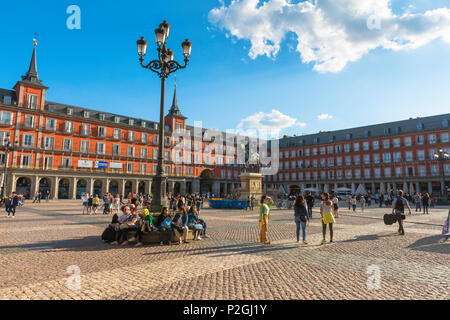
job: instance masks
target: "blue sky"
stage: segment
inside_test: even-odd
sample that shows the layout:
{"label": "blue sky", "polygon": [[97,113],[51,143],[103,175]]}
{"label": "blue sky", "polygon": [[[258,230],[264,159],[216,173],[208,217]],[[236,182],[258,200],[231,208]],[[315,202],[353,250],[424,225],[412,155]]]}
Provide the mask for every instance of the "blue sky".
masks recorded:
{"label": "blue sky", "polygon": [[[394,51],[383,48],[376,48],[355,61],[348,62],[339,72],[319,72],[314,70],[315,62],[303,63],[296,48],[297,36],[294,32],[287,33],[275,57],[260,55],[252,59],[249,55],[251,36],[230,36],[230,27],[243,27],[239,22],[216,23],[208,16],[211,10],[222,6],[221,2],[213,0],[125,1],[24,1],[20,3],[8,2],[2,4],[0,66],[1,70],[0,87],[11,88],[27,70],[31,54],[33,33],[39,33],[38,70],[43,83],[49,87],[47,99],[59,102],[152,120],[159,119],[160,80],[157,76],[139,66],[135,42],[142,35],[150,41],[147,59],[155,57],[154,30],[163,19],[168,20],[172,27],[168,46],[175,51],[175,58],[181,61],[181,43],[187,36],[193,43],[191,62],[187,69],[177,72],[179,106],[191,125],[195,120],[202,120],[205,127],[222,129],[237,128],[241,120],[259,113],[269,115],[275,110],[297,123],[283,129],[282,133],[289,135],[331,130],[449,112],[450,90],[450,44],[439,37],[415,49]],[[404,14],[406,10],[418,14],[438,8],[450,8],[450,0],[391,1],[393,14]],[[68,30],[66,8],[73,3],[81,8],[81,30]],[[168,80],[166,103],[170,106],[173,90],[173,76]],[[327,114],[333,117],[327,120],[318,120],[319,114]],[[225,8],[229,9],[230,1],[225,1]]]}

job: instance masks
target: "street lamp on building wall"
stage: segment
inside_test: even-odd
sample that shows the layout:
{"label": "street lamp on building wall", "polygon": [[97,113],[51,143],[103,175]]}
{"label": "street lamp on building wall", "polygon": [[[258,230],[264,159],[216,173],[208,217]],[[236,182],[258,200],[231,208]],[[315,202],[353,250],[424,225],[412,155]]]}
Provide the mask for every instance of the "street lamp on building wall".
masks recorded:
{"label": "street lamp on building wall", "polygon": [[450,158],[450,157],[449,153],[445,152],[441,147],[439,150],[439,151],[434,154],[434,158],[441,163],[441,171],[442,175],[441,188],[441,194],[444,198],[447,194],[447,190],[445,184],[445,179],[444,162]]}
{"label": "street lamp on building wall", "polygon": [[5,151],[5,155],[3,172],[3,176],[1,190],[1,198],[4,198],[5,196],[5,188],[7,180],[7,168],[9,156],[9,152],[14,148],[11,145],[10,139],[10,135],[8,132],[4,140]]}
{"label": "street lamp on building wall", "polygon": [[144,57],[146,54],[148,42],[142,36],[137,42],[137,46],[140,64],[143,68],[148,69],[156,73],[161,79],[161,93],[160,112],[158,160],[157,173],[154,179],[155,191],[153,195],[152,205],[155,210],[167,205],[166,200],[166,188],[167,178],[164,171],[164,127],[164,110],[165,88],[165,81],[168,76],[180,69],[186,68],[191,53],[192,44],[187,38],[181,45],[183,50],[184,62],[184,66],[174,60],[174,54],[170,49],[166,47],[166,42],[171,28],[169,24],[164,20],[155,31],[158,56],[157,60],[150,61],[148,64],[144,64]]}

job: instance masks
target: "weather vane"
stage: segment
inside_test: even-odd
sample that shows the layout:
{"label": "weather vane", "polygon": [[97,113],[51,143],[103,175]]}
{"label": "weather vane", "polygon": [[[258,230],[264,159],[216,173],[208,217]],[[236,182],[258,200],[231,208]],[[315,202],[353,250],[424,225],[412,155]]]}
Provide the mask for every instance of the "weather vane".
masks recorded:
{"label": "weather vane", "polygon": [[33,45],[36,46],[37,46],[37,39],[39,35],[40,34],[34,33],[33,43],[34,41]]}

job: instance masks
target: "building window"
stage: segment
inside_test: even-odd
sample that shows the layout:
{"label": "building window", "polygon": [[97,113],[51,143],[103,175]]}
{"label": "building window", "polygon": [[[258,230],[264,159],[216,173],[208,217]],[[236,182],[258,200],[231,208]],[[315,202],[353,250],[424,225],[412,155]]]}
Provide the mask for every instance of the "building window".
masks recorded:
{"label": "building window", "polygon": [[116,116],[114,118],[114,122],[116,123],[120,123],[120,117]]}
{"label": "building window", "polygon": [[56,120],[54,119],[47,119],[46,122],[46,130],[55,131],[56,129]]}
{"label": "building window", "polygon": [[97,143],[97,154],[105,154],[105,143]]}
{"label": "building window", "polygon": [[36,109],[37,108],[38,96],[33,94],[28,94],[27,97],[27,108],[34,109]]}
{"label": "building window", "polygon": [[100,113],[99,115],[99,119],[100,121],[104,121],[105,119],[105,114]]}
{"label": "building window", "polygon": [[393,146],[394,148],[398,148],[401,147],[400,138],[394,138],[393,141]]}
{"label": "building window", "polygon": [[98,137],[106,137],[106,128],[104,127],[98,127]]}
{"label": "building window", "polygon": [[449,141],[449,133],[447,132],[443,133],[441,133],[440,136],[440,141],[443,143],[448,143]]}
{"label": "building window", "polygon": [[346,140],[348,140],[352,139],[352,134],[351,133],[347,133],[346,136]]}
{"label": "building window", "polygon": [[127,163],[127,173],[132,173],[134,168],[134,164],[132,163]]}
{"label": "building window", "polygon": [[370,164],[370,155],[369,154],[365,154],[364,157],[364,164]]}
{"label": "building window", "polygon": [[11,96],[4,96],[3,99],[3,103],[6,105],[11,105],[12,100]]}
{"label": "building window", "polygon": [[85,118],[89,118],[90,115],[88,111],[83,111],[83,117]]}
{"label": "building window", "polygon": [[11,125],[12,123],[12,113],[10,112],[0,111],[0,124],[3,125]]}
{"label": "building window", "polygon": [[379,141],[377,140],[373,141],[372,144],[373,150],[379,150]]}
{"label": "building window", "polygon": [[72,133],[73,131],[73,122],[69,121],[65,121],[65,132],[68,133]]}
{"label": "building window", "polygon": [[385,149],[389,149],[390,147],[390,140],[386,139],[388,140],[383,140],[383,148]]}
{"label": "building window", "polygon": [[419,176],[426,176],[427,174],[426,166],[419,166]]}
{"label": "building window", "polygon": [[145,144],[148,142],[148,134],[146,133],[141,133],[141,142]]}
{"label": "building window", "polygon": [[345,144],[344,147],[344,152],[350,152],[350,144]]}
{"label": "building window", "polygon": [[142,174],[146,174],[147,172],[147,164],[140,164],[140,173]]}
{"label": "building window", "polygon": [[419,145],[423,145],[424,143],[424,137],[423,135],[420,135],[416,136],[416,144]]}
{"label": "building window", "polygon": [[368,151],[370,147],[369,144],[369,142],[367,141],[365,142],[363,142],[363,149],[364,151]]}
{"label": "building window", "polygon": [[67,109],[67,115],[73,115],[73,109],[69,107]]}
{"label": "building window", "polygon": [[113,134],[113,138],[116,140],[120,140],[121,136],[121,129],[115,128],[114,129]]}
{"label": "building window", "polygon": [[158,143],[158,135],[154,135],[153,138],[153,144],[157,145]]}
{"label": "building window", "polygon": [[29,147],[27,148],[33,147],[33,145],[34,135],[27,134],[23,134],[23,141],[22,146],[25,147]]}
{"label": "building window", "polygon": [[380,154],[373,154],[373,162],[376,164],[380,163]]}
{"label": "building window", "polygon": [[391,161],[391,153],[383,153],[383,162],[386,163],[390,163]]}
{"label": "building window", "polygon": [[53,169],[53,157],[48,156],[44,156],[43,159],[43,169],[46,170]]}
{"label": "building window", "polygon": [[380,178],[381,176],[381,169],[379,168],[375,168],[374,170],[374,174],[375,178]]}
{"label": "building window", "polygon": [[71,168],[71,158],[62,158],[61,167],[64,168]]}
{"label": "building window", "polygon": [[64,139],[63,142],[63,151],[72,151],[72,139]]}
{"label": "building window", "polygon": [[360,155],[355,155],[354,158],[354,163],[355,165],[359,165],[360,163]]}
{"label": "building window", "polygon": [[21,155],[21,159],[20,166],[23,168],[27,168],[31,167],[32,161],[32,155],[24,154]]}
{"label": "building window", "polygon": [[134,147],[132,146],[128,146],[127,149],[127,156],[130,157],[134,157]]}
{"label": "building window", "polygon": [[120,145],[116,144],[113,144],[112,149],[112,155],[115,156],[119,156],[120,154]]}
{"label": "building window", "polygon": [[385,168],[384,169],[384,176],[387,177],[391,177],[391,168],[389,167]]}
{"label": "building window", "polygon": [[395,176],[397,177],[401,177],[402,175],[402,167],[396,167],[395,170]]}
{"label": "building window", "polygon": [[90,125],[88,124],[82,124],[81,129],[81,135],[84,136],[89,136],[90,134]]}
{"label": "building window", "polygon": [[80,143],[80,152],[83,153],[89,153],[89,141],[85,140],[82,140]]}
{"label": "building window", "polygon": [[141,148],[141,158],[146,159],[147,157],[147,148]]}
{"label": "building window", "polygon": [[449,121],[446,119],[445,118],[442,122],[443,129],[444,128],[448,128],[449,124]]}
{"label": "building window", "polygon": [[413,152],[411,151],[406,151],[405,153],[406,161],[413,161]]}
{"label": "building window", "polygon": [[325,155],[326,153],[326,149],[323,145],[323,147],[320,147],[320,153],[321,155]]}
{"label": "building window", "polygon": [[407,147],[412,145],[412,138],[410,137],[405,137],[404,140],[404,145]]}
{"label": "building window", "polygon": [[417,150],[417,159],[420,161],[424,161],[425,159],[425,150]]}
{"label": "building window", "polygon": [[353,151],[356,152],[360,150],[360,144],[358,143],[354,143],[353,146]]}
{"label": "building window", "polygon": [[134,125],[134,119],[129,119],[129,124],[130,126]]}
{"label": "building window", "polygon": [[437,135],[435,134],[429,134],[428,137],[428,143],[431,144],[436,144],[437,142]]}
{"label": "building window", "polygon": [[34,126],[34,118],[36,118],[32,115],[25,115],[24,118],[24,127],[27,128],[33,128]]}
{"label": "building window", "polygon": [[401,157],[401,152],[395,152],[393,153],[394,157],[394,162],[400,162],[402,160]]}
{"label": "building window", "polygon": [[364,169],[364,174],[365,178],[370,178],[371,174],[371,170],[369,168],[365,168],[367,169]]}
{"label": "building window", "polygon": [[418,131],[419,130],[423,130],[424,128],[424,127],[423,123],[418,123],[417,126]]}
{"label": "building window", "polygon": [[54,146],[54,137],[45,136],[43,142],[44,140],[44,149],[47,150],[53,150]]}
{"label": "building window", "polygon": [[133,131],[128,131],[128,141],[134,141],[135,139],[135,132]]}

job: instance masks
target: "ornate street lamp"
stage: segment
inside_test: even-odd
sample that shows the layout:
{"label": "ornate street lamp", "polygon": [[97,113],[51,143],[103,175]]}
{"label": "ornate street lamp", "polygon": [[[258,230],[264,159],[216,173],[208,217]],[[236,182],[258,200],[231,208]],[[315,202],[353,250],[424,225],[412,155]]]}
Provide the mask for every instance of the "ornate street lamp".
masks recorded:
{"label": "ornate street lamp", "polygon": [[8,132],[4,140],[5,151],[5,155],[3,172],[3,176],[1,190],[1,198],[4,198],[5,196],[5,189],[7,178],[7,168],[9,156],[9,152],[14,148],[12,146],[11,148],[10,135]]}
{"label": "ornate street lamp", "polygon": [[434,158],[441,163],[441,175],[442,173],[441,182],[441,196],[444,197],[447,195],[447,190],[445,184],[445,177],[444,166],[444,162],[450,158],[450,157],[449,153],[445,152],[441,147],[437,153],[434,153]]}
{"label": "ornate street lamp", "polygon": [[174,60],[174,54],[170,49],[166,47],[166,42],[170,32],[170,25],[164,20],[155,31],[156,40],[158,55],[158,59],[151,61],[147,64],[144,64],[144,57],[147,51],[147,42],[142,36],[137,42],[137,47],[140,64],[143,68],[148,69],[156,73],[161,79],[161,93],[160,112],[158,160],[157,173],[154,179],[155,189],[153,196],[152,204],[153,210],[160,210],[162,206],[167,206],[166,199],[166,187],[167,179],[164,170],[164,120],[165,79],[171,74],[180,69],[186,68],[191,53],[192,43],[187,39],[181,44],[184,58],[184,66]]}

